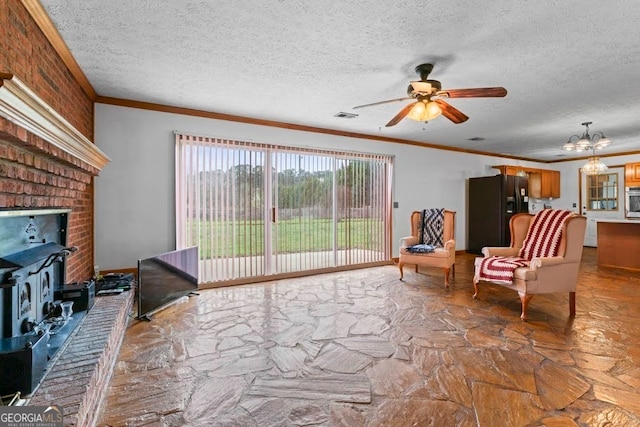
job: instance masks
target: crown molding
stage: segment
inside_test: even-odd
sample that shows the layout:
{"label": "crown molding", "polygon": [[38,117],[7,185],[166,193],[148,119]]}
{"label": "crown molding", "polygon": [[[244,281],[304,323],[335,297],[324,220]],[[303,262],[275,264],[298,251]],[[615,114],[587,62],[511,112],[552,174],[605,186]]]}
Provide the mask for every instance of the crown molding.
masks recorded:
{"label": "crown molding", "polygon": [[61,150],[99,170],[103,168],[111,159],[94,144],[14,75],[6,73],[0,73],[0,115],[30,132],[42,138]]}
{"label": "crown molding", "polygon": [[91,100],[95,101],[97,95],[93,87],[76,61],[62,37],[41,4],[39,0],[20,0],[25,8],[54,49],[80,85],[85,93]]}

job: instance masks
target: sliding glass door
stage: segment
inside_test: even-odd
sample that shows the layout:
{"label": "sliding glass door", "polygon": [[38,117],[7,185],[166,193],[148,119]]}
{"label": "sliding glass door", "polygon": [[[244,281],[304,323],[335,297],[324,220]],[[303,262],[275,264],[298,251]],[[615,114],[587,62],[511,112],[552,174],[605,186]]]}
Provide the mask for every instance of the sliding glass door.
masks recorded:
{"label": "sliding glass door", "polygon": [[176,226],[178,247],[200,246],[200,282],[230,282],[260,277],[301,272],[330,270],[339,267],[387,262],[390,258],[390,182],[392,159],[387,156],[322,151],[191,136],[177,134],[176,139]]}

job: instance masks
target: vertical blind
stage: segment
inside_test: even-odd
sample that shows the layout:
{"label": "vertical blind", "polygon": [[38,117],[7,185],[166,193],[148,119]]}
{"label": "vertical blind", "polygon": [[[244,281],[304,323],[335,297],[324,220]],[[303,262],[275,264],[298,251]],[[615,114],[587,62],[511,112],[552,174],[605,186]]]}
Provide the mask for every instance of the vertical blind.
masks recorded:
{"label": "vertical blind", "polygon": [[176,234],[178,248],[198,245],[200,256],[200,282],[223,282],[256,277],[386,262],[391,258],[390,232],[392,156],[299,148],[182,134],[176,133]]}

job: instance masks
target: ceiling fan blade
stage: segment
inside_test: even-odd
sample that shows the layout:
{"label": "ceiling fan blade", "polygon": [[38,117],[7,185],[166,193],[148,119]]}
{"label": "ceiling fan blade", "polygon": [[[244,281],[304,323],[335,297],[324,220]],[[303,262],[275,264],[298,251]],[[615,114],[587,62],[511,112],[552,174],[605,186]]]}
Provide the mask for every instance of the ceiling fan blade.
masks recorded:
{"label": "ceiling fan blade", "polygon": [[507,90],[502,87],[488,87],[486,88],[479,88],[457,89],[450,89],[438,91],[436,95],[451,98],[463,98],[486,97],[503,97],[507,95]]}
{"label": "ceiling fan blade", "polygon": [[468,120],[468,116],[463,113],[451,105],[444,101],[439,99],[433,100],[439,105],[442,111],[442,115],[452,121],[453,123],[458,124],[462,123]]}
{"label": "ceiling fan blade", "polygon": [[417,101],[407,105],[395,116],[384,126],[389,127],[396,125],[399,122],[408,114],[411,109],[416,103],[421,101]]}
{"label": "ceiling fan blade", "polygon": [[393,99],[382,101],[360,105],[353,107],[353,109],[355,109],[373,106],[388,103],[402,101],[410,99],[414,99],[409,97],[408,97],[405,97],[401,98]]}

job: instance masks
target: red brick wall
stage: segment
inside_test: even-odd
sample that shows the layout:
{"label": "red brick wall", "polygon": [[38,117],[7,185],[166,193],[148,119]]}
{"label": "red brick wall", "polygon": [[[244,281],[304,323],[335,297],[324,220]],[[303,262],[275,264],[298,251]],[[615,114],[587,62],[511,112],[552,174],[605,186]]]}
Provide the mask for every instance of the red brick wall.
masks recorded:
{"label": "red brick wall", "polygon": [[[67,259],[67,282],[85,280],[93,274],[93,177],[98,172],[94,168],[68,155],[49,143],[17,126],[0,116],[0,208],[25,208],[60,207],[72,209],[69,219],[68,244],[77,246],[79,250]],[[0,0],[0,72],[13,74],[17,77],[89,139],[93,141],[93,101],[88,97],[27,12],[19,0]]]}

